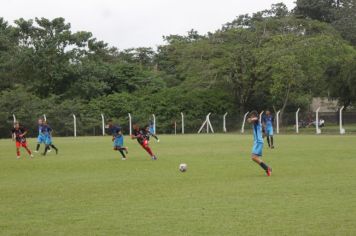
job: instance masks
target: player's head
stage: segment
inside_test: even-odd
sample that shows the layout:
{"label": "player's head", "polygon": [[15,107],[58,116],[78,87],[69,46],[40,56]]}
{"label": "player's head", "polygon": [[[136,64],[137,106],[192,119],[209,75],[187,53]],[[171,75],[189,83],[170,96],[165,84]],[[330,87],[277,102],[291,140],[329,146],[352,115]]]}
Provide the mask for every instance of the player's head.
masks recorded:
{"label": "player's head", "polygon": [[144,129],[147,131],[149,131],[150,125],[145,125]]}
{"label": "player's head", "polygon": [[139,126],[136,122],[134,125],[133,123],[133,129],[137,131],[141,128]]}
{"label": "player's head", "polygon": [[258,112],[254,110],[252,111],[251,111],[249,115],[251,119],[252,118],[258,118]]}
{"label": "player's head", "polygon": [[43,119],[41,118],[38,119],[38,124],[41,125],[43,124]]}
{"label": "player's head", "polygon": [[113,125],[113,120],[111,119],[110,118],[107,122],[107,124],[109,127]]}
{"label": "player's head", "polygon": [[266,112],[267,117],[268,116],[272,115],[271,114],[271,113],[268,109]]}
{"label": "player's head", "polygon": [[20,127],[20,123],[17,121],[15,122],[14,123],[14,128],[18,129]]}

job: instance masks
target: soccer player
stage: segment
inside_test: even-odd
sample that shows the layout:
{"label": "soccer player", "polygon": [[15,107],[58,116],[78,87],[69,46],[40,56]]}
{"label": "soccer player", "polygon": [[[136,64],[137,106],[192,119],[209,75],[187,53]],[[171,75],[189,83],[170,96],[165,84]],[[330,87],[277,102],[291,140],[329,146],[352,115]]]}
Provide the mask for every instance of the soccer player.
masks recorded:
{"label": "soccer player", "polygon": [[149,136],[145,128],[141,129],[140,128],[138,124],[134,124],[133,127],[133,133],[131,137],[132,139],[136,139],[143,149],[147,150],[146,151],[150,156],[152,160],[157,160],[156,154],[155,156],[149,146]]}
{"label": "soccer player", "polygon": [[[38,141],[35,152],[37,153],[39,150],[40,146],[42,143],[45,144],[45,136],[42,131],[44,125],[43,123],[43,119],[41,118],[39,119],[38,120],[38,132],[39,132],[37,140]],[[52,151],[49,148],[48,152]]]}
{"label": "soccer player", "polygon": [[[126,147],[124,147],[124,138],[122,132],[121,127],[113,125],[112,120],[108,120],[108,124],[107,126],[112,136],[113,145],[113,149],[116,151],[119,151],[122,156],[122,160],[126,160],[126,156],[128,154],[128,148]],[[126,155],[124,154],[126,153]]]}
{"label": "soccer player", "polygon": [[152,125],[146,125],[145,127],[146,137],[149,142],[150,136],[151,136],[157,140],[157,142],[160,142],[159,138],[157,138],[159,137],[155,135],[153,130],[155,130],[150,126]]}
{"label": "soccer player", "polygon": [[267,175],[267,176],[271,176],[272,172],[272,169],[262,161],[262,153],[264,141],[263,141],[261,124],[258,117],[259,117],[257,111],[251,111],[249,119],[248,117],[248,122],[252,124],[253,130],[254,142],[252,152],[252,157],[251,155],[252,160],[261,166],[265,171]]}
{"label": "soccer player", "polygon": [[52,131],[53,131],[51,127],[47,124],[47,121],[44,121],[43,124],[42,131],[44,135],[45,139],[45,149],[43,154],[41,155],[45,156],[50,149],[51,146],[56,152],[57,155],[58,153],[58,148],[53,144],[52,139]]}
{"label": "soccer player", "polygon": [[267,110],[265,115],[264,115],[262,119],[263,127],[265,130],[265,132],[269,148],[274,149],[273,129],[274,118],[271,113],[271,112]]}
{"label": "soccer player", "polygon": [[21,126],[19,122],[15,122],[12,131],[12,137],[13,141],[16,141],[16,147],[17,159],[20,159],[20,148],[21,146],[26,149],[26,150],[30,156],[31,160],[33,157],[33,155],[29,148],[27,146],[26,136],[28,132],[28,129],[23,126]]}

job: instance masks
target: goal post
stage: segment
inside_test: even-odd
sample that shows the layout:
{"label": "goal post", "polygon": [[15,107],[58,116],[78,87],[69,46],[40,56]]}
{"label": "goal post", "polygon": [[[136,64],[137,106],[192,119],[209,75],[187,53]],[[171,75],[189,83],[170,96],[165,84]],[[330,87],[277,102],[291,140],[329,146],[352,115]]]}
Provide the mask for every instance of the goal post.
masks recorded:
{"label": "goal post", "polygon": [[299,134],[299,115],[300,109],[299,107],[295,114],[296,129],[296,133]]}
{"label": "goal post", "polygon": [[101,114],[102,128],[102,136],[105,136],[105,119],[104,114]]}
{"label": "goal post", "polygon": [[249,113],[249,111],[245,113],[243,119],[243,121],[241,129],[241,133],[244,134],[245,130],[245,125],[247,117]]}
{"label": "goal post", "polygon": [[343,114],[344,106],[342,106],[339,111],[339,122],[340,134],[345,134],[346,132],[344,128],[343,127]]}
{"label": "goal post", "polygon": [[281,111],[279,110],[276,114],[276,132],[278,135],[280,131],[279,128],[280,128],[279,125],[280,124],[279,121],[279,116]]}
{"label": "goal post", "polygon": [[316,134],[321,134],[321,130],[319,126],[320,125],[319,122],[319,112],[321,108],[319,106],[316,111],[316,118],[315,122],[316,130]]}
{"label": "goal post", "polygon": [[74,137],[77,137],[77,127],[76,116],[77,115],[73,114],[73,125],[74,133]]}

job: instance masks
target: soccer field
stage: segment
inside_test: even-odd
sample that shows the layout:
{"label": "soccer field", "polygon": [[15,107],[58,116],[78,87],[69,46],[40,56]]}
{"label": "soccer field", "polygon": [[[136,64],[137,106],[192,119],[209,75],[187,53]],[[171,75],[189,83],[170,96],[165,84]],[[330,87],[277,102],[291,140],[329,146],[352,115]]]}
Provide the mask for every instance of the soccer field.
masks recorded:
{"label": "soccer field", "polygon": [[[296,136],[275,136],[276,150],[264,149],[264,160],[273,167],[273,177],[266,177],[262,169],[250,160],[250,152],[252,140],[251,135],[210,135],[161,136],[161,143],[150,142],[152,147],[159,157],[159,161],[152,161],[136,141],[125,139],[129,152],[128,160],[122,162],[118,153],[112,150],[111,137],[54,138],[54,142],[59,148],[60,153],[57,157],[52,151],[46,158],[39,155],[33,160],[16,160],[14,143],[9,140],[0,140],[0,235],[7,235],[356,235],[356,138],[352,136],[316,136],[312,135]],[[185,174],[178,171],[179,163],[188,163],[188,170]],[[34,148],[36,140],[30,139],[30,146]],[[22,149],[22,157],[26,156]]]}

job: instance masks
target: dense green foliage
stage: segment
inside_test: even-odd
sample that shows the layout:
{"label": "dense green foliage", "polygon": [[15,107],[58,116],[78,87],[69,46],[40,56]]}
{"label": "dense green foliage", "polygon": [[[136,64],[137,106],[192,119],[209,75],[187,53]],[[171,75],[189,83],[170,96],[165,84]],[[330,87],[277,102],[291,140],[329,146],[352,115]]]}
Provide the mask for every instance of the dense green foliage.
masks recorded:
{"label": "dense green foliage", "polygon": [[[187,135],[175,136],[161,136],[161,143],[152,142],[152,147],[159,157],[158,161],[152,162],[135,140],[124,140],[130,149],[127,161],[121,161],[119,153],[111,150],[111,137],[71,138],[55,138],[54,141],[60,149],[58,157],[52,152],[45,157],[37,156],[32,160],[16,160],[14,145],[10,140],[0,140],[0,184],[1,188],[0,203],[0,235],[76,235],[162,235],[166,236],[197,235],[273,235],[356,235],[355,217],[356,174],[355,169],[356,161],[355,138],[351,136],[317,136],[313,135],[299,136],[276,136],[276,150],[264,150],[264,160],[273,167],[273,174],[271,178],[266,177],[262,169],[250,160],[251,135]],[[177,166],[181,163],[188,163],[187,173],[180,173]],[[32,148],[37,142],[33,139],[29,141]]]}
{"label": "dense green foliage", "polygon": [[29,125],[34,124],[36,118],[45,112],[56,127],[62,127],[59,134],[66,135],[70,132],[71,114],[75,113],[78,117],[81,134],[88,134],[101,123],[97,120],[102,112],[108,117],[117,118],[120,123],[126,123],[128,111],[133,113],[136,121],[147,122],[151,113],[157,113],[161,132],[169,132],[174,121],[178,119],[180,111],[186,113],[188,130],[198,125],[203,117],[209,112],[220,115],[226,112],[235,116],[251,109],[281,109],[283,113],[300,107],[307,108],[312,98],[318,96],[338,99],[341,105],[351,107],[356,98],[356,51],[354,47],[356,35],[354,23],[355,10],[351,0],[340,1],[298,0],[296,9],[289,11],[284,4],[274,4],[271,9],[249,15],[242,15],[215,32],[202,35],[192,29],[187,36],[169,35],[164,38],[166,43],[155,50],[151,48],[138,48],[118,50],[93,37],[90,32],[72,32],[70,24],[62,18],[50,20],[43,18],[32,20],[18,19],[13,26],[0,17],[0,120],[5,122],[0,122],[0,136],[7,136],[12,114],[16,114],[20,120]]}

